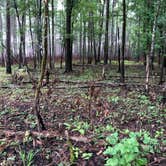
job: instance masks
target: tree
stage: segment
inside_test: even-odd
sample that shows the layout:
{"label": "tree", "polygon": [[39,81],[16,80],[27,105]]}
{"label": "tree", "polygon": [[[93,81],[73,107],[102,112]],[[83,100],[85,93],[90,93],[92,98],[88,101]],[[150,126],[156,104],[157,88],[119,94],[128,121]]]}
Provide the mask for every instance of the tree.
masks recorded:
{"label": "tree", "polygon": [[37,26],[36,30],[37,40],[37,57],[39,64],[40,67],[42,60],[42,0],[36,0],[36,4],[37,2],[36,6],[37,14],[36,12]]}
{"label": "tree", "polygon": [[[150,65],[153,66],[153,61],[154,47],[155,37],[157,22],[157,18],[159,13],[160,5],[161,1],[159,1],[157,5],[157,9],[154,17],[153,25],[151,40],[151,44],[150,51],[147,55],[146,64],[146,91],[150,90],[149,89],[149,81],[150,69]],[[150,61],[151,58],[151,63]],[[151,69],[153,68],[152,66]]]}
{"label": "tree", "polygon": [[55,36],[54,38],[55,34],[55,30],[54,26],[55,28],[54,14],[54,0],[51,1],[52,7],[52,59],[53,63],[51,63],[50,67],[54,67],[54,60],[55,58],[54,59],[55,55]]}
{"label": "tree", "polygon": [[36,89],[35,96],[34,108],[37,119],[38,128],[39,132],[41,130],[45,130],[46,128],[44,124],[43,120],[40,114],[40,110],[39,107],[40,109],[39,103],[40,105],[40,91],[42,84],[44,76],[46,71],[46,67],[48,54],[48,15],[49,17],[48,2],[49,4],[48,0],[44,0],[44,12],[45,10],[44,15],[44,54],[42,59],[41,70],[40,77],[38,81],[38,84]]}
{"label": "tree", "polygon": [[23,8],[22,12],[20,15],[19,10],[17,0],[14,0],[14,6],[16,13],[19,26],[20,39],[19,54],[19,68],[22,68],[23,65],[26,65],[26,58],[25,43],[25,32],[26,16],[26,0],[25,0],[21,3],[24,3],[20,5],[20,8]]}
{"label": "tree", "polygon": [[65,59],[65,72],[71,72],[72,70],[72,26],[71,28],[72,17],[73,1],[74,0],[66,0],[66,39],[65,46],[66,50]]}
{"label": "tree", "polygon": [[114,50],[113,52],[114,46],[114,9],[116,4],[116,0],[113,0],[112,5],[112,11],[111,24],[112,22],[111,31],[111,51],[110,62],[111,64],[111,56],[113,56],[113,54]]}
{"label": "tree", "polygon": [[100,12],[99,27],[98,43],[98,54],[97,61],[100,62],[101,50],[101,43],[102,37],[103,25],[104,21],[103,16],[104,18],[104,12],[105,0],[103,2],[103,4],[100,0],[100,7],[101,5]]}
{"label": "tree", "polygon": [[108,62],[108,55],[109,41],[108,43],[109,36],[108,38],[109,30],[109,12],[110,0],[106,0],[106,17],[105,32],[105,37],[104,52],[104,64],[106,65]]}
{"label": "tree", "polygon": [[125,55],[125,49],[126,35],[126,2],[127,1],[123,0],[123,22],[122,37],[122,55],[121,70],[121,82],[123,82],[124,84],[125,78],[125,69],[124,65]]}
{"label": "tree", "polygon": [[7,0],[6,5],[6,52],[7,56],[6,61],[6,72],[7,74],[11,74],[12,73],[11,64],[11,33],[10,18],[10,0]]}

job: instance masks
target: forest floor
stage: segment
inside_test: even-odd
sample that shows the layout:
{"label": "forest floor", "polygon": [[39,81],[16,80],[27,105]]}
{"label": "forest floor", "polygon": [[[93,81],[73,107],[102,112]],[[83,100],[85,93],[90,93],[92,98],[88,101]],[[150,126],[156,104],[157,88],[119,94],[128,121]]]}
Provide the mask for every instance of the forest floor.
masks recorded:
{"label": "forest floor", "polygon": [[115,63],[106,69],[106,78],[102,80],[102,65],[96,66],[86,65],[83,72],[81,65],[73,65],[74,72],[69,74],[64,74],[62,69],[57,69],[51,75],[50,84],[42,87],[40,105],[40,111],[47,129],[46,131],[38,132],[37,127],[36,118],[33,111],[34,95],[34,87],[26,78],[20,83],[12,83],[11,76],[5,75],[5,68],[0,68],[0,165],[20,165],[51,166],[57,165],[60,166],[77,165],[86,166],[101,166],[105,164],[109,166],[131,165],[135,166],[143,165],[166,166],[166,137],[165,133],[166,111],[166,107],[162,102],[162,86],[158,86],[159,78],[159,70],[154,71],[150,78],[150,91],[148,95],[145,93],[144,78],[145,74],[143,64],[126,61],[126,84],[121,84],[119,80],[119,73],[117,73],[117,66]]}

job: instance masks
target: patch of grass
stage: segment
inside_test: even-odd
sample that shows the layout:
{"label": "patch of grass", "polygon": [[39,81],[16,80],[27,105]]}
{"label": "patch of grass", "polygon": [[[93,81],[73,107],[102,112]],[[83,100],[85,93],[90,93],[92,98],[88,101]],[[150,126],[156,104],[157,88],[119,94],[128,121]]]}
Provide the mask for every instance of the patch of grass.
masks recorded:
{"label": "patch of grass", "polygon": [[28,151],[22,150],[20,147],[19,151],[19,155],[22,161],[23,166],[32,166],[34,161],[34,159],[36,155],[38,152],[39,151],[35,151],[31,150],[27,152]]}

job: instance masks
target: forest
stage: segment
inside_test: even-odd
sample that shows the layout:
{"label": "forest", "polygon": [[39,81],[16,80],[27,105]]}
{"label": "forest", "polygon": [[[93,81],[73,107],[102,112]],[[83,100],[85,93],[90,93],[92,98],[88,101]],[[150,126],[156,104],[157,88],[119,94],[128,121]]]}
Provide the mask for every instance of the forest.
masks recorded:
{"label": "forest", "polygon": [[166,166],[166,50],[166,0],[161,0],[0,0],[0,165],[5,166]]}

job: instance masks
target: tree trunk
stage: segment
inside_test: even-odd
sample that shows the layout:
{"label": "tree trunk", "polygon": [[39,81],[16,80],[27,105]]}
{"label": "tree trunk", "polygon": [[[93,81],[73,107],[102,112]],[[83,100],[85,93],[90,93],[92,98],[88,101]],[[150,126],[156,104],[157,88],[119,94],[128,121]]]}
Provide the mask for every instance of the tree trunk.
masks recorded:
{"label": "tree trunk", "polygon": [[55,48],[55,36],[54,38],[55,34],[55,28],[53,27],[55,27],[54,23],[55,25],[54,16],[54,0],[52,0],[51,5],[52,3],[52,57],[53,59],[52,66],[54,69],[55,58],[56,54],[55,56],[56,53]]}
{"label": "tree trunk", "polygon": [[32,47],[33,61],[34,69],[36,69],[37,65],[36,59],[37,61],[36,57],[36,53],[34,47],[34,39],[32,30],[32,26],[31,13],[29,8],[29,29],[32,43]]}
{"label": "tree trunk", "polygon": [[110,0],[106,0],[106,19],[105,32],[105,36],[104,51],[104,63],[105,65],[108,64],[108,48],[109,46],[108,37],[109,31],[108,33],[109,29],[109,12]]}
{"label": "tree trunk", "polygon": [[19,68],[22,68],[23,62],[22,49],[23,39],[22,32],[23,34],[22,24],[20,18],[19,11],[18,13],[18,8],[16,0],[14,0],[14,5],[16,13],[19,26],[20,38],[19,54]]}
{"label": "tree trunk", "polygon": [[11,45],[11,35],[10,20],[10,0],[7,0],[6,5],[6,52],[7,56],[6,61],[6,72],[7,74],[11,74],[12,73],[11,64],[11,50],[10,52],[11,48],[10,49]]}
{"label": "tree trunk", "polygon": [[116,0],[113,0],[112,7],[112,16],[111,23],[112,21],[111,34],[111,49],[110,62],[111,64],[111,55],[113,58],[114,50],[114,9],[116,4]]}
{"label": "tree trunk", "polygon": [[95,24],[93,16],[93,12],[91,12],[91,26],[92,24],[91,28],[92,26],[91,31],[92,42],[93,48],[93,52],[92,50],[94,57],[94,62],[96,66],[97,62],[97,58],[96,47],[95,32]]}
{"label": "tree trunk", "polygon": [[[1,44],[0,42],[2,50],[0,51],[2,51],[1,56],[2,66],[6,66],[6,64],[4,54],[4,50],[5,50],[3,42],[4,42],[3,32],[1,30],[0,35],[1,42],[0,40]],[[3,30],[3,22],[1,12],[0,15],[0,29]]]}
{"label": "tree trunk", "polygon": [[126,38],[126,0],[123,0],[123,22],[122,37],[122,55],[121,70],[121,82],[124,83],[125,81],[125,69],[124,65],[125,55],[125,44],[126,40],[125,42]]}
{"label": "tree trunk", "polygon": [[82,24],[82,16],[80,16],[80,28],[79,41],[79,45],[80,59],[80,64],[82,61],[82,55],[83,57],[82,53],[83,55],[82,46],[82,29],[83,31]]}
{"label": "tree trunk", "polygon": [[163,81],[164,77],[164,67],[166,71],[166,56],[163,56],[162,61],[162,63],[160,75],[160,80],[159,84],[161,84],[165,81]]}
{"label": "tree trunk", "polygon": [[150,60],[154,59],[153,58],[154,48],[155,36],[157,23],[157,19],[159,12],[160,6],[160,2],[162,1],[159,1],[159,4],[158,4],[156,13],[154,17],[153,25],[152,36],[151,43],[150,54],[147,54],[147,58],[146,71],[146,91],[150,90],[149,89],[149,81],[150,69],[150,65],[154,65],[152,64],[152,60],[150,63]]}
{"label": "tree trunk", "polygon": [[84,70],[85,59],[86,51],[86,21],[83,21],[83,30],[84,28],[83,33],[83,52],[82,65],[83,65],[82,70]]}
{"label": "tree trunk", "polygon": [[73,4],[72,5],[72,0],[66,0],[66,41],[65,45],[66,49],[65,56],[65,72],[67,72],[67,73],[72,71],[72,27],[71,29],[72,25],[71,27],[72,12]]}
{"label": "tree trunk", "polygon": [[37,119],[38,129],[39,131],[47,129],[46,128],[44,124],[43,120],[40,114],[40,91],[42,84],[43,79],[45,74],[47,61],[48,53],[48,17],[49,13],[48,6],[48,0],[45,0],[44,3],[44,7],[45,5],[44,10],[45,8],[44,14],[44,18],[45,16],[44,21],[44,54],[42,59],[41,70],[40,79],[39,77],[38,83],[35,94],[35,97],[34,108]]}
{"label": "tree trunk", "polygon": [[104,16],[104,12],[105,0],[103,2],[103,3],[101,11],[101,18],[99,23],[100,31],[98,39],[99,40],[98,45],[98,56],[97,61],[100,62],[101,50],[101,42],[102,36],[103,32],[102,34],[104,20],[103,18]]}
{"label": "tree trunk", "polygon": [[37,51],[37,56],[39,64],[39,66],[41,65],[42,57],[42,2],[41,0],[37,0],[37,8],[38,10],[36,18],[37,16],[36,20],[37,18],[37,49],[36,53]]}
{"label": "tree trunk", "polygon": [[89,12],[88,28],[88,58],[87,56],[88,60],[88,64],[92,64],[92,56],[93,52],[92,41],[92,15],[91,14],[93,13]]}
{"label": "tree trunk", "polygon": [[118,57],[118,71],[120,74],[121,70],[121,53],[120,49],[121,51],[120,40],[120,34],[118,24],[117,26],[117,41],[118,41],[117,45],[118,49],[117,47]]}

